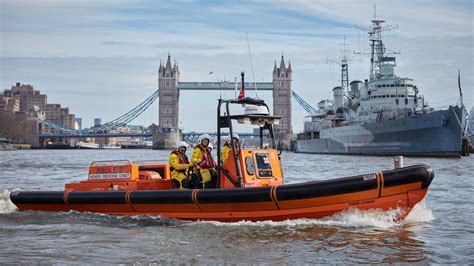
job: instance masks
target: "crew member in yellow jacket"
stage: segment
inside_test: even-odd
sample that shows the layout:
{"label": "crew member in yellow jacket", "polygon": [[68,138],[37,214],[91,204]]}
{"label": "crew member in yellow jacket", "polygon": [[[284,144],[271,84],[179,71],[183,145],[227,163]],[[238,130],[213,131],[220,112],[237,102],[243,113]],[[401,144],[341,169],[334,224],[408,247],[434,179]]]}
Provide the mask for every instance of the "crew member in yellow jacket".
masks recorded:
{"label": "crew member in yellow jacket", "polygon": [[188,171],[189,169],[194,167],[194,164],[190,163],[186,155],[186,152],[188,145],[185,141],[179,141],[176,145],[176,149],[172,151],[169,157],[169,162],[171,173],[170,173],[172,185],[174,188],[185,189],[189,188],[189,184]]}
{"label": "crew member in yellow jacket", "polygon": [[[224,143],[221,151],[222,161],[222,166],[225,163],[229,155],[229,151],[232,151],[232,149],[230,141],[231,140],[230,137],[226,139],[225,143]],[[239,138],[238,134],[234,133],[232,139],[233,143],[234,141],[234,146],[237,152],[240,147],[239,146]]]}
{"label": "crew member in yellow jacket", "polygon": [[215,168],[217,165],[212,156],[209,148],[209,144],[211,137],[207,134],[202,134],[198,139],[198,144],[194,150],[191,159],[191,163],[195,164],[201,177],[200,183],[196,185],[200,188],[215,188],[217,176],[217,172]]}

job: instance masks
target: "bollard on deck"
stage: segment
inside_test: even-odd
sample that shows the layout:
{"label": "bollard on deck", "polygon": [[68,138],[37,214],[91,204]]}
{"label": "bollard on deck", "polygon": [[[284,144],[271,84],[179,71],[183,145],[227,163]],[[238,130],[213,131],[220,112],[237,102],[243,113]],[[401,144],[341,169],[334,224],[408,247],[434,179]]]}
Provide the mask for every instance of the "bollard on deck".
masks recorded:
{"label": "bollard on deck", "polygon": [[394,159],[394,167],[395,169],[400,168],[404,167],[403,166],[403,156],[395,156]]}

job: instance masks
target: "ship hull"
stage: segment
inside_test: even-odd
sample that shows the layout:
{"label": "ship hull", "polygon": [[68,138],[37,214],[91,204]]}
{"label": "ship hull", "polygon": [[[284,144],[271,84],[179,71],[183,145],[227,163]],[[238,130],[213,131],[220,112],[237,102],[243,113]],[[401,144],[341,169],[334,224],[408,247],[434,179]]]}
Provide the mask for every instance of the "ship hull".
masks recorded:
{"label": "ship hull", "polygon": [[325,129],[321,131],[319,139],[300,139],[295,142],[295,151],[302,153],[339,154],[366,155],[393,155],[416,156],[451,157],[460,157],[462,149],[462,126],[465,122],[465,115],[464,110],[456,106],[445,110],[441,110],[415,116],[369,124],[357,124]]}

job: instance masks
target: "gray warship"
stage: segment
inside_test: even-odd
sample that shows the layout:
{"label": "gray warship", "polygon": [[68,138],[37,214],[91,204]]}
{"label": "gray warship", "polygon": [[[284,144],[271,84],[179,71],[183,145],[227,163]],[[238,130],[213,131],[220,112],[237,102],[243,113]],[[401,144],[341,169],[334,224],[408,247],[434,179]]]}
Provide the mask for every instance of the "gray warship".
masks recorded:
{"label": "gray warship", "polygon": [[369,33],[370,45],[370,79],[363,81],[353,81],[349,83],[348,76],[348,59],[344,55],[340,64],[342,68],[341,85],[333,89],[333,100],[323,100],[318,103],[317,112],[305,117],[303,133],[298,134],[294,146],[295,152],[308,153],[370,155],[438,156],[445,157],[459,157],[465,154],[465,137],[463,133],[466,126],[466,118],[467,112],[461,101],[459,106],[453,105],[446,109],[438,110],[431,108],[411,78],[403,78],[395,75],[396,60],[395,56],[389,56],[382,40],[382,32],[392,26],[383,26],[384,20],[374,19]]}

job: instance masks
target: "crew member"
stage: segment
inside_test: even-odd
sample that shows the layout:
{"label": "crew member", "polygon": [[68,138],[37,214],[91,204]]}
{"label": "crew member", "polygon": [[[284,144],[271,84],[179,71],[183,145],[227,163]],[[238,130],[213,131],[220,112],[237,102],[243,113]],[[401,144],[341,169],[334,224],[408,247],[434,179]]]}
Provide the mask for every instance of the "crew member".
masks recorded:
{"label": "crew member", "polygon": [[[224,165],[228,157],[229,153],[232,149],[230,141],[230,137],[228,137],[223,145],[221,153],[222,155],[222,164]],[[232,139],[232,140],[234,143],[234,147],[238,153],[239,145],[239,136],[235,133],[234,132]]]}
{"label": "crew member", "polygon": [[169,157],[169,162],[171,173],[171,181],[173,188],[184,189],[188,189],[189,185],[188,170],[194,167],[194,163],[190,163],[186,155],[186,152],[188,145],[185,141],[179,141],[176,145],[176,149],[172,151]]}
{"label": "crew member", "polygon": [[217,178],[217,172],[215,168],[217,165],[212,156],[209,147],[209,145],[211,138],[208,134],[202,134],[198,139],[198,144],[194,150],[191,158],[191,162],[196,165],[198,171],[198,175],[200,175],[200,179],[196,187],[203,188],[214,188]]}

